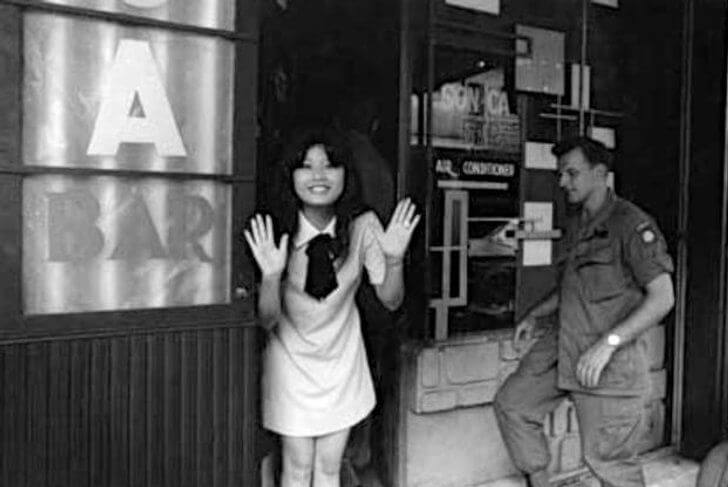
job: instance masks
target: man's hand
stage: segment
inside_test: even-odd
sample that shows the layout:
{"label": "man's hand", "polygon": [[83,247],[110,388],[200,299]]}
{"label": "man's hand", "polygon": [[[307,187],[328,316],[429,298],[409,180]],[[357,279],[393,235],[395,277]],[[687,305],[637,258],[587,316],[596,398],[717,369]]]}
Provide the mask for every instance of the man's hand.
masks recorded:
{"label": "man's hand", "polygon": [[602,339],[598,341],[582,354],[577,364],[576,371],[577,380],[582,386],[591,388],[597,386],[602,372],[604,368],[609,362],[617,347],[606,344],[606,340]]}
{"label": "man's hand", "polygon": [[514,331],[513,340],[513,349],[520,354],[526,348],[533,337],[533,333],[536,323],[534,318],[530,316],[526,316],[522,321],[518,323]]}

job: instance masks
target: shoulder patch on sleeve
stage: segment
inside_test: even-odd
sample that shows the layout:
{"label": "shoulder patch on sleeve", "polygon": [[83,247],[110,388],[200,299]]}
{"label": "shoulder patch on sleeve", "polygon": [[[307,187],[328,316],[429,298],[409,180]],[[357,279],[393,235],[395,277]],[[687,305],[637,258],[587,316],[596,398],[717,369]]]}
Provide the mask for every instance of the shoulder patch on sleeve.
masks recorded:
{"label": "shoulder patch on sleeve", "polygon": [[647,229],[643,231],[641,235],[643,242],[647,243],[651,243],[654,242],[655,238],[656,238],[654,232],[648,229]]}
{"label": "shoulder patch on sleeve", "polygon": [[648,221],[643,221],[635,227],[635,231],[640,235],[642,242],[646,244],[650,244],[656,241],[657,237],[656,231],[653,227],[652,222]]}

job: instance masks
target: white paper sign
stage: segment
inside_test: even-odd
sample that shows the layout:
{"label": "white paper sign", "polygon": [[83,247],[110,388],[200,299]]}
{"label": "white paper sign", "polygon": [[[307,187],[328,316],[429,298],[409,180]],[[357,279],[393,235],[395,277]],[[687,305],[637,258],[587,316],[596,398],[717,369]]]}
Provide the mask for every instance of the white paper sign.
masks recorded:
{"label": "white paper sign", "polygon": [[525,145],[525,167],[529,169],[536,169],[557,170],[557,158],[551,152],[553,144],[549,143],[533,142],[527,141]]}
{"label": "white paper sign", "polygon": [[500,13],[500,0],[446,0],[446,4],[492,14],[497,15]]}
{"label": "white paper sign", "polygon": [[592,0],[592,3],[605,6],[614,8],[618,8],[619,6],[619,0]]}
{"label": "white paper sign", "polygon": [[615,132],[613,128],[605,127],[600,127],[594,126],[589,129],[589,136],[594,139],[601,142],[609,149],[614,149],[616,146],[615,136]]}
{"label": "white paper sign", "polygon": [[[541,202],[524,202],[523,218],[527,220],[526,225],[527,229],[531,228],[535,231],[545,231],[552,230],[553,226],[553,204]],[[552,258],[552,242],[549,238],[542,240],[524,240],[523,245],[523,266],[546,266],[551,264]],[[529,224],[530,219],[533,223]]]}

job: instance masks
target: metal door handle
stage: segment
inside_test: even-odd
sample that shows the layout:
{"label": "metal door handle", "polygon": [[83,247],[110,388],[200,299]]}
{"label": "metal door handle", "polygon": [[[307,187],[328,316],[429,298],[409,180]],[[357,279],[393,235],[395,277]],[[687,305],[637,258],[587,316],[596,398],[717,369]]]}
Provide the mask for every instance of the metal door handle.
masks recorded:
{"label": "metal door handle", "polygon": [[246,299],[250,296],[250,292],[248,288],[245,286],[239,286],[234,289],[234,298],[237,299]]}

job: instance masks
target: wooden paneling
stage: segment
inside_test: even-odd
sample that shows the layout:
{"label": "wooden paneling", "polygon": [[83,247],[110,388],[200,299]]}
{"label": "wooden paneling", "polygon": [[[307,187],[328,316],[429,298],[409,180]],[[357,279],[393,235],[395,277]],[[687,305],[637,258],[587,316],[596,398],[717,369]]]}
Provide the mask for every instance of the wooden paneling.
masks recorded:
{"label": "wooden paneling", "polygon": [[3,88],[0,92],[0,163],[9,164],[19,164],[18,155],[19,156],[17,131],[20,121],[20,92],[21,86],[20,82],[22,74],[19,52],[21,41],[21,19],[18,10],[8,5],[0,5],[0,82]]}
{"label": "wooden paneling", "polygon": [[3,485],[16,487],[63,486],[85,487],[112,486],[171,486],[207,487],[254,485],[256,481],[257,393],[257,333],[254,327],[213,329],[9,345],[0,347],[0,419],[0,433],[3,447],[0,453],[0,480]]}

